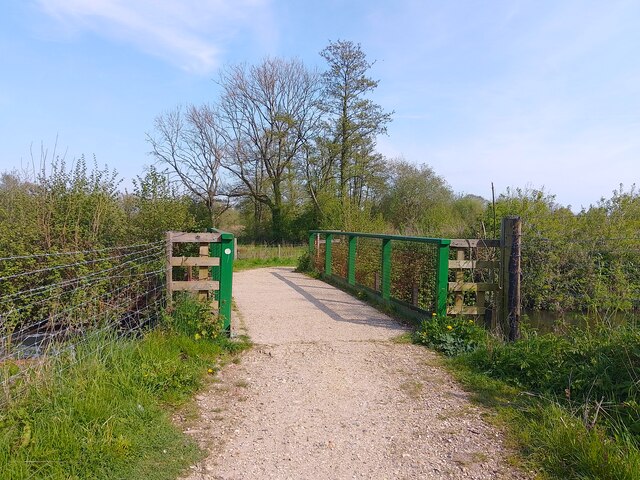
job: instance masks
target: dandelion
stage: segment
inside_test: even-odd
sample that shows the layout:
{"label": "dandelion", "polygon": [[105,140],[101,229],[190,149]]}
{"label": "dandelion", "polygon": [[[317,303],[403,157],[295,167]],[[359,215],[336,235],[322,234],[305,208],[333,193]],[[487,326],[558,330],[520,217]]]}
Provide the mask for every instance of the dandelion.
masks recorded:
{"label": "dandelion", "polygon": [[214,372],[215,371],[211,368],[210,368],[207,370],[208,374],[213,374]]}
{"label": "dandelion", "polygon": [[454,329],[453,328],[451,325],[447,325],[447,329],[450,330]]}

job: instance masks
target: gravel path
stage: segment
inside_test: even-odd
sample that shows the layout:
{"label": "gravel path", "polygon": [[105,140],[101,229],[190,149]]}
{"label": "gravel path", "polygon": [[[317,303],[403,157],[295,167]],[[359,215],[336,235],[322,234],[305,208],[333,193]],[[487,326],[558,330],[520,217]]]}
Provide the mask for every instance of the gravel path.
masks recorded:
{"label": "gravel path", "polygon": [[201,419],[189,430],[210,453],[207,459],[192,468],[188,480],[215,479],[423,479],[427,478],[464,479],[527,478],[507,464],[499,433],[482,420],[482,410],[468,402],[467,396],[438,365],[436,355],[421,347],[393,340],[406,330],[395,321],[339,290],[285,268],[269,268],[236,273],[234,280],[234,293],[242,321],[256,346],[242,357],[242,362],[224,368],[217,383],[197,398]]}

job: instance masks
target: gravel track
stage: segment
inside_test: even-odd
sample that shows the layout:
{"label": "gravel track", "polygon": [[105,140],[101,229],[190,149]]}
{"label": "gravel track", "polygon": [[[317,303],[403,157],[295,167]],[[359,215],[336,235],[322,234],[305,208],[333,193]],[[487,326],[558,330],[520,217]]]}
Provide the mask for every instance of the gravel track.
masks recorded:
{"label": "gravel track", "polygon": [[505,462],[509,454],[502,445],[501,434],[482,420],[482,409],[471,404],[463,391],[438,365],[438,358],[427,349],[393,340],[406,331],[404,327],[371,307],[324,283],[293,272],[287,268],[271,268],[235,273],[234,294],[240,314],[234,321],[236,330],[242,322],[256,346],[242,357],[241,363],[228,365],[208,391],[197,396],[200,419],[188,430],[210,454],[204,461],[191,467],[187,480],[218,479],[417,479],[432,478],[455,479],[508,479],[529,477]]}

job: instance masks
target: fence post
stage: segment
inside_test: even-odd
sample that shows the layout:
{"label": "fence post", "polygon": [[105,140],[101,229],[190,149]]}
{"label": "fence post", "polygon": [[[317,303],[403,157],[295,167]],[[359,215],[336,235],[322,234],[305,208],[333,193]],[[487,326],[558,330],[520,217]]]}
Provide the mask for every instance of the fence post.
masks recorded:
{"label": "fence post", "polygon": [[382,247],[381,284],[381,293],[384,300],[390,300],[391,274],[391,239],[382,239]]}
{"label": "fence post", "polygon": [[501,228],[501,280],[500,323],[503,334],[511,341],[517,340],[520,336],[521,301],[520,296],[521,262],[521,219],[517,215],[503,218]]}
{"label": "fence post", "polygon": [[166,254],[167,258],[166,275],[166,305],[167,309],[171,309],[173,302],[173,292],[172,288],[173,274],[173,269],[171,261],[173,255],[173,251],[172,232],[167,230],[166,235]]}
{"label": "fence post", "polygon": [[347,280],[349,285],[355,285],[356,274],[356,259],[357,237],[355,236],[348,236],[348,252],[347,275]]}
{"label": "fence post", "polygon": [[442,239],[438,245],[436,269],[436,279],[435,312],[438,316],[446,316],[447,312],[448,277],[449,263],[450,240],[446,239]]}
{"label": "fence post", "polygon": [[232,283],[233,269],[234,247],[234,235],[229,233],[222,233],[220,244],[220,273],[219,296],[219,314],[223,322],[225,332],[230,332],[232,303]]}

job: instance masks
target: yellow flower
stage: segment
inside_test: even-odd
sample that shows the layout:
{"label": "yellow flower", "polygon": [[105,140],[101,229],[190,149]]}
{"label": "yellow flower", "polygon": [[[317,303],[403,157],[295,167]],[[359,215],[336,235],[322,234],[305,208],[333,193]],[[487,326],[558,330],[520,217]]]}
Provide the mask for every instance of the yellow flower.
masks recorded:
{"label": "yellow flower", "polygon": [[209,368],[207,372],[210,374],[213,374],[214,372],[215,371],[211,368]]}
{"label": "yellow flower", "polygon": [[450,330],[454,329],[453,328],[451,325],[447,325],[447,329]]}
{"label": "yellow flower", "polygon": [[434,311],[432,314],[432,317],[435,317],[436,315],[436,314]]}
{"label": "yellow flower", "polygon": [[199,340],[201,337],[202,336],[198,333],[197,332],[194,336],[195,340]]}

